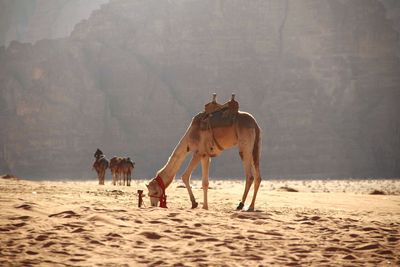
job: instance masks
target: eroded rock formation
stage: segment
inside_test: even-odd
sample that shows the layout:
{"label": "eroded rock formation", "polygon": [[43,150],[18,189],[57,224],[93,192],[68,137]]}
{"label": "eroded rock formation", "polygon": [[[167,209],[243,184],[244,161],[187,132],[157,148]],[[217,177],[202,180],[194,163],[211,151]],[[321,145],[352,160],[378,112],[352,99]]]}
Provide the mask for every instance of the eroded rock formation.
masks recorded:
{"label": "eroded rock formation", "polygon": [[[242,109],[253,113],[263,129],[263,172],[266,177],[397,177],[400,173],[400,123],[398,119],[400,98],[400,61],[396,55],[399,47],[399,37],[382,3],[376,0],[348,1],[177,1],[126,1],[112,1],[92,14],[89,19],[78,24],[69,38],[41,41],[33,45],[14,42],[0,51],[0,119],[0,171],[32,176],[89,176],[93,151],[99,146],[108,155],[130,155],[137,162],[136,175],[149,178],[165,161],[195,114],[209,101],[212,92],[216,91],[223,102],[234,91]],[[220,177],[241,177],[243,172],[235,151],[215,160],[210,175]]]}

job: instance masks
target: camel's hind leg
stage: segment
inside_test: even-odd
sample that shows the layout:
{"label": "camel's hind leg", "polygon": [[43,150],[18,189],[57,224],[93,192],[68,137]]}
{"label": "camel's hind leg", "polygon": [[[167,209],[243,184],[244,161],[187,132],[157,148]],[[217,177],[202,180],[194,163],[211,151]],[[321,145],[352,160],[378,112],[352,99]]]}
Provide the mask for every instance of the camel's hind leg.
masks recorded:
{"label": "camel's hind leg", "polygon": [[100,186],[101,184],[101,169],[99,169],[97,168],[96,170],[98,178],[99,184]]}
{"label": "camel's hind leg", "polygon": [[202,172],[202,179],[203,197],[203,209],[208,209],[208,192],[209,180],[208,182],[209,177],[209,173],[210,157],[206,156],[206,157],[201,158]]}
{"label": "camel's hind leg", "polygon": [[115,186],[117,183],[117,174],[115,170],[116,169],[112,170],[112,184]]}
{"label": "camel's hind leg", "polygon": [[129,170],[127,174],[127,186],[131,186],[131,171]]}
{"label": "camel's hind leg", "polygon": [[252,201],[248,209],[248,211],[254,211],[255,202],[258,191],[261,181],[261,176],[259,168],[259,166],[254,166],[256,165],[252,164],[252,170],[255,178],[254,181],[254,192],[253,196]]}
{"label": "camel's hind leg", "polygon": [[192,205],[192,209],[197,207],[198,205],[193,194],[192,190],[190,186],[190,180],[191,174],[199,162],[201,158],[201,157],[198,153],[194,153],[190,162],[187,168],[183,174],[181,178],[187,189],[189,194]]}
{"label": "camel's hind leg", "polygon": [[[237,210],[242,210],[244,206],[247,197],[252,184],[254,180],[254,176],[253,169],[254,169],[253,150],[255,142],[256,137],[256,133],[254,129],[244,128],[240,129],[240,127],[237,132],[238,134],[238,141],[239,153],[242,160],[245,173],[246,177],[245,189],[243,194],[242,199],[237,208]],[[253,207],[254,209],[254,204],[252,201]]]}
{"label": "camel's hind leg", "polygon": [[104,185],[104,181],[105,169],[103,168],[101,168],[99,175],[99,183],[100,185]]}
{"label": "camel's hind leg", "polygon": [[248,193],[253,182],[254,178],[252,174],[252,160],[251,153],[247,152],[248,153],[240,152],[241,154],[242,159],[246,177],[245,189],[243,194],[242,199],[237,208],[237,210],[241,210],[244,206]]}
{"label": "camel's hind leg", "polygon": [[102,183],[104,186],[105,182],[105,176],[107,168],[104,168],[102,176]]}

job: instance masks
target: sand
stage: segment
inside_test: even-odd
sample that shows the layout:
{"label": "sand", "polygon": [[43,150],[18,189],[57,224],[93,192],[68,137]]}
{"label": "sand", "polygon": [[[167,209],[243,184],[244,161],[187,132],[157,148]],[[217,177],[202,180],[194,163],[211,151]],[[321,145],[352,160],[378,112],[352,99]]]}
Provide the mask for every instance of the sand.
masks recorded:
{"label": "sand", "polygon": [[[186,190],[179,182],[174,182],[167,190],[169,209],[150,208],[146,198],[144,208],[137,208],[136,189],[144,189],[144,181],[134,182],[132,187],[113,186],[108,183],[104,186],[97,185],[96,181],[78,182],[31,181],[0,178],[0,266],[27,266],[31,265],[50,266],[270,266],[275,265],[350,266],[371,265],[400,266],[400,180],[366,181],[263,181],[256,205],[257,212],[239,212],[234,210],[241,197],[244,186],[244,181],[211,181],[209,193],[209,210],[191,209]],[[199,181],[193,181],[194,193],[200,203],[203,199]],[[387,195],[369,195],[374,190],[380,190]],[[294,188],[300,192],[287,192],[282,187]]]}

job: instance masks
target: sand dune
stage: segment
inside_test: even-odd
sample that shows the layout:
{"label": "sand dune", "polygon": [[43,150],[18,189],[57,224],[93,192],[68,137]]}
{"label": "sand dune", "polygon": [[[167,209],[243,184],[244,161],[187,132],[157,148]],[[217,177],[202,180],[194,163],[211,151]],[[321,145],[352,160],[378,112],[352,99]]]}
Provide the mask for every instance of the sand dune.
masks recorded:
{"label": "sand dune", "polygon": [[[400,265],[400,181],[264,181],[260,190],[255,212],[238,212],[234,210],[241,196],[244,186],[243,182],[213,181],[209,193],[210,210],[191,209],[186,190],[176,181],[167,191],[169,209],[149,208],[146,198],[146,208],[137,208],[136,190],[144,187],[144,181],[134,183],[132,187],[99,186],[94,182],[36,182],[20,180],[0,179],[0,266],[27,266],[36,264],[54,266],[235,266],[308,265],[322,266],[343,265]],[[199,181],[193,181],[195,196],[201,201],[202,194]],[[368,195],[375,189],[384,191],[386,195]],[[286,192],[280,187],[292,187],[300,192]]]}

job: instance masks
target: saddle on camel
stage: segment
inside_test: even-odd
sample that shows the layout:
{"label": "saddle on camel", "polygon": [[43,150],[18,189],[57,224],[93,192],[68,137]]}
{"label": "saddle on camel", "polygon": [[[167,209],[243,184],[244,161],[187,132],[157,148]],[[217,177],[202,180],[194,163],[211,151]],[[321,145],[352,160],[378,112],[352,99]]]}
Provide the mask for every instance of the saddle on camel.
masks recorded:
{"label": "saddle on camel", "polygon": [[[213,129],[221,127],[228,127],[233,125],[237,117],[239,110],[239,103],[235,99],[235,94],[232,94],[231,100],[226,103],[222,105],[216,102],[216,95],[214,92],[212,102],[206,104],[205,107],[204,112],[200,114],[200,130],[205,131],[210,131],[212,138],[213,146],[215,146],[221,151],[225,149],[219,144],[214,135]],[[211,146],[209,154],[211,157],[215,157],[217,155],[212,151],[216,151]]]}
{"label": "saddle on camel", "polygon": [[237,208],[239,210],[243,209],[250,188],[254,181],[254,192],[251,204],[246,210],[250,211],[254,210],[256,196],[260,185],[261,179],[259,165],[261,154],[261,131],[255,119],[250,113],[239,111],[239,103],[235,100],[235,96],[233,93],[231,100],[222,105],[216,102],[216,94],[213,94],[213,98],[211,102],[206,104],[204,111],[194,116],[191,123],[169,158],[166,164],[157,172],[155,177],[147,184],[148,194],[151,206],[159,206],[166,208],[166,189],[172,182],[177,172],[188,154],[192,153],[192,158],[188,166],[182,176],[182,180],[188,191],[193,209],[198,206],[189,183],[191,174],[197,165],[201,162],[202,171],[203,205],[203,209],[208,209],[208,204],[207,197],[208,187],[209,165],[212,157],[218,156],[224,150],[232,147],[237,146],[239,150],[239,154],[242,160],[246,175],[246,184],[242,199]]}

